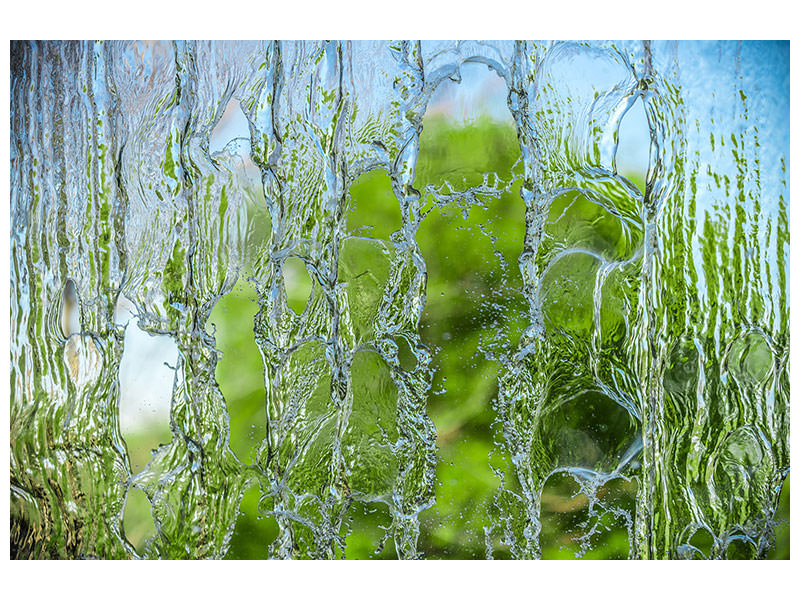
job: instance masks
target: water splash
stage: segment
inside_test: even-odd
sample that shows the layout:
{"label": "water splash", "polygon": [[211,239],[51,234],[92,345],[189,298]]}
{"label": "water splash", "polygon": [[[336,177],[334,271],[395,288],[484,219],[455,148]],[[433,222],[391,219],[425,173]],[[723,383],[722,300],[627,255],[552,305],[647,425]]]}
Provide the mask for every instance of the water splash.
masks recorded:
{"label": "water splash", "polygon": [[[275,526],[263,537],[263,557],[347,557],[349,535],[366,514],[378,515],[377,553],[390,546],[398,558],[424,557],[420,528],[436,503],[437,435],[430,407],[450,344],[434,347],[422,331],[429,282],[424,225],[448,210],[462,213],[472,234],[490,245],[498,273],[477,304],[487,319],[475,350],[497,374],[496,445],[486,457],[498,480],[484,537],[487,557],[503,551],[520,558],[548,557],[559,544],[587,556],[612,534],[624,538],[630,558],[764,556],[772,543],[775,509],[789,466],[788,297],[788,46],[783,44],[680,43],[406,42],[14,43],[11,54],[11,291],[11,542],[14,557],[223,557],[228,553],[240,510],[256,511]],[[476,62],[490,67],[505,83],[521,158],[509,172],[438,170],[425,161],[424,130],[436,128],[425,112],[445,81],[460,81]],[[127,327],[172,337],[178,353],[169,414],[170,442],[159,446],[143,469],[134,468],[120,425],[120,373]],[[255,290],[254,343],[262,359],[265,429],[250,457],[231,438],[231,405],[218,384],[220,355],[211,312],[245,275]],[[493,224],[510,201],[525,212],[518,257],[507,257],[496,244],[503,230]],[[139,542],[125,527],[126,505],[145,493],[155,534]],[[250,134],[225,142],[217,126],[229,114],[246,119]],[[382,199],[357,197],[359,182],[382,177]],[[647,161],[622,152],[628,135],[647,140]],[[65,325],[66,286],[78,301],[78,327]],[[123,297],[131,302],[137,319],[122,323],[115,314]],[[524,311],[524,332],[514,332],[515,297]],[[645,165],[646,173],[625,172],[625,164]]]}

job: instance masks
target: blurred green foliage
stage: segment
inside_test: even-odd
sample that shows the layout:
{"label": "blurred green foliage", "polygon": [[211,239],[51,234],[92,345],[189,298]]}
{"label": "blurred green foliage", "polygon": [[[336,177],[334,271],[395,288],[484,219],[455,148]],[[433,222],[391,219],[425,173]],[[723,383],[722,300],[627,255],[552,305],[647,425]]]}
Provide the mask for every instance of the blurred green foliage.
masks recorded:
{"label": "blurred green foliage", "polygon": [[[423,342],[433,353],[434,376],[427,410],[436,425],[438,452],[436,504],[420,514],[419,552],[426,558],[482,558],[486,556],[486,528],[490,526],[493,499],[500,484],[499,476],[507,467],[495,443],[500,437],[493,403],[497,397],[498,358],[515,347],[529,320],[517,261],[523,247],[525,214],[518,183],[511,185],[520,153],[513,125],[484,119],[459,127],[442,119],[426,120],[421,140],[415,187],[422,192],[424,219],[416,236],[428,270],[427,299],[420,327]],[[218,302],[210,319],[222,357],[215,372],[230,414],[230,446],[243,464],[253,464],[266,431],[265,396],[261,359],[254,340],[253,318],[257,310],[255,292],[244,274],[234,290]],[[542,530],[543,558],[627,558],[629,524],[608,514],[601,518],[586,553],[577,536],[588,516],[588,500],[570,476],[548,478],[542,499]],[[348,228],[352,234],[386,241],[401,226],[400,211],[386,172],[374,171],[364,175],[352,186]],[[392,537],[386,534],[392,519],[386,504],[362,498],[351,506],[346,552],[348,558],[395,558]],[[245,492],[227,559],[264,558],[278,530],[255,480]],[[130,499],[125,531],[138,548],[153,527],[146,524],[147,501],[143,495]],[[769,558],[789,558],[789,483],[787,479],[778,510],[777,542]],[[296,265],[286,264],[293,283],[286,288],[290,307],[301,313],[311,286],[301,262]],[[632,512],[636,483],[615,480],[599,491]],[[267,228],[263,207],[255,209],[249,243],[253,249],[266,241]],[[503,192],[488,192],[466,199],[459,192],[483,184]],[[491,534],[494,558],[510,558],[495,532]],[[432,190],[451,195],[448,202],[438,202]],[[134,441],[137,448],[148,444],[146,439]],[[631,179],[642,188],[642,181],[634,175]]]}

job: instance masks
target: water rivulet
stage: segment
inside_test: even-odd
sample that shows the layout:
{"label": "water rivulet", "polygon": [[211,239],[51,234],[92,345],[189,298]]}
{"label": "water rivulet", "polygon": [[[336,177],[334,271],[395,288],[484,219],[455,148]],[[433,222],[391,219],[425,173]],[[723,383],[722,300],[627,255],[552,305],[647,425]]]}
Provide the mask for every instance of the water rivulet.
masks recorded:
{"label": "water rivulet", "polygon": [[[788,44],[688,42],[328,42],[14,43],[11,49],[11,415],[10,419],[11,553],[17,558],[220,558],[229,553],[245,497],[255,489],[255,511],[275,529],[255,542],[265,558],[341,558],[355,553],[352,534],[375,522],[374,545],[401,558],[426,557],[425,518],[442,503],[437,470],[446,433],[429,411],[439,362],[449,349],[427,344],[421,326],[432,277],[423,229],[444,210],[455,213],[447,228],[482,209],[495,224],[503,197],[519,209],[520,247],[487,287],[487,311],[519,297],[523,323],[516,333],[500,309],[479,325],[473,354],[492,367],[491,431],[484,458],[496,483],[486,496],[486,521],[477,532],[486,555],[537,559],[550,547],[570,546],[578,556],[597,548],[616,530],[630,558],[763,558],[773,543],[776,505],[789,470]],[[454,166],[434,175],[419,161],[430,99],[472,63],[485,64],[502,79],[520,156],[509,172],[463,177]],[[120,427],[120,366],[126,350],[126,328],[138,327],[150,335],[169,336],[177,348],[167,438],[137,470]],[[262,364],[259,400],[264,426],[251,457],[240,451],[232,405],[218,382],[221,357],[211,311],[240,281],[252,286],[257,303],[250,325]],[[153,535],[136,545],[124,523],[135,492],[145,496]],[[245,117],[249,134],[215,148],[211,138],[230,104]],[[631,127],[638,129],[647,172],[626,173],[620,151]],[[369,175],[384,178],[386,194],[356,198],[355,187]],[[64,327],[66,290],[74,290],[79,325]],[[498,237],[482,226],[473,230],[476,248]],[[132,304],[136,322],[119,319],[122,301]],[[352,227],[355,213],[372,223],[373,229]],[[484,259],[507,262],[497,245]]]}

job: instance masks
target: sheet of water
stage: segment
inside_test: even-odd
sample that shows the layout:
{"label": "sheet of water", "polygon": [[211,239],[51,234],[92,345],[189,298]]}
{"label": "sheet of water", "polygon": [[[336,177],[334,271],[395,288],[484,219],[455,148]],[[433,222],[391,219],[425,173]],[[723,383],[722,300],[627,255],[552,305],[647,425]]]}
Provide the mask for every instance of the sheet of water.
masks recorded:
{"label": "sheet of water", "polygon": [[[333,42],[13,43],[11,56],[11,547],[15,557],[223,557],[228,551],[245,491],[256,489],[258,510],[277,525],[275,539],[264,540],[263,557],[347,557],[347,536],[359,511],[380,506],[386,515],[382,537],[400,558],[425,557],[419,548],[420,520],[435,503],[437,433],[427,409],[436,376],[434,357],[449,350],[424,344],[420,329],[429,273],[416,235],[433,208],[468,212],[518,188],[525,217],[517,265],[499,274],[495,301],[521,292],[526,310],[524,332],[515,341],[500,320],[487,325],[477,351],[496,367],[498,392],[492,413],[499,435],[490,457],[498,483],[484,535],[487,557],[502,549],[517,558],[540,558],[553,511],[553,491],[583,503],[582,519],[568,527],[579,554],[594,549],[603,530],[616,527],[625,533],[631,558],[761,557],[772,544],[775,508],[789,468],[788,44],[689,42]],[[475,180],[433,172],[419,161],[423,120],[434,96],[477,63],[490,67],[500,77],[519,144],[520,160],[510,174],[486,173]],[[262,358],[265,429],[252,458],[233,451],[228,406],[215,377],[219,354],[210,312],[245,274],[256,291],[255,342]],[[121,383],[137,368],[126,351],[132,327],[164,342],[173,381],[165,440],[140,467],[132,459],[120,404],[148,392],[146,380],[122,394]],[[351,186],[368,171],[387,174],[398,227],[350,228]],[[126,501],[144,492],[154,533],[137,547],[124,532]],[[250,135],[229,140],[216,129],[232,101],[246,120]],[[625,151],[627,139],[645,140],[645,152]]]}

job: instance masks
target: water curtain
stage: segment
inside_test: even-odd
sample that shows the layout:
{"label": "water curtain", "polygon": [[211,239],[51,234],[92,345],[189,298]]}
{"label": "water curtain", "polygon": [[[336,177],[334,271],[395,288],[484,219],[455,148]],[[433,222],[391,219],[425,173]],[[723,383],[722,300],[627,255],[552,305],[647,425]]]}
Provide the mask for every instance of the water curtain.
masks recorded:
{"label": "water curtain", "polygon": [[[399,558],[421,558],[420,521],[436,503],[437,432],[428,410],[437,353],[420,336],[429,273],[417,234],[432,205],[466,210],[515,189],[524,213],[524,238],[517,258],[527,322],[513,343],[492,347],[497,369],[492,461],[500,460],[485,538],[485,553],[535,559],[542,555],[543,490],[557,480],[566,481],[589,502],[576,539],[583,550],[593,548],[598,531],[613,521],[624,529],[631,558],[762,557],[772,545],[775,507],[789,469],[788,44],[717,42],[266,42],[16,42],[11,49],[11,548],[19,558],[221,558],[228,552],[245,490],[258,489],[259,512],[275,522],[277,535],[263,543],[263,558],[344,558],[357,506],[380,505],[386,510],[383,539]],[[521,157],[509,179],[489,173],[475,185],[426,186],[415,179],[425,112],[438,87],[475,62],[485,64],[503,80]],[[117,309],[122,298],[133,304],[141,330],[173,339],[178,351],[169,415],[171,442],[158,446],[144,469],[134,473],[119,423],[120,371],[126,337]],[[253,461],[231,449],[228,405],[214,374],[220,357],[208,316],[242,275],[245,262],[259,302],[253,326],[263,368],[263,406],[267,426]],[[351,185],[376,170],[387,175],[400,226],[383,237],[350,230]],[[638,183],[617,168],[621,126],[639,110],[648,166]],[[141,548],[129,541],[123,523],[127,499],[134,489],[146,494],[155,533]],[[231,101],[246,119],[250,135],[212,150],[211,136]],[[293,309],[286,294],[289,264],[299,264],[310,282],[307,301]],[[263,242],[248,256],[253,201],[267,211]],[[74,288],[79,317],[77,332],[61,325],[66,286]]]}

